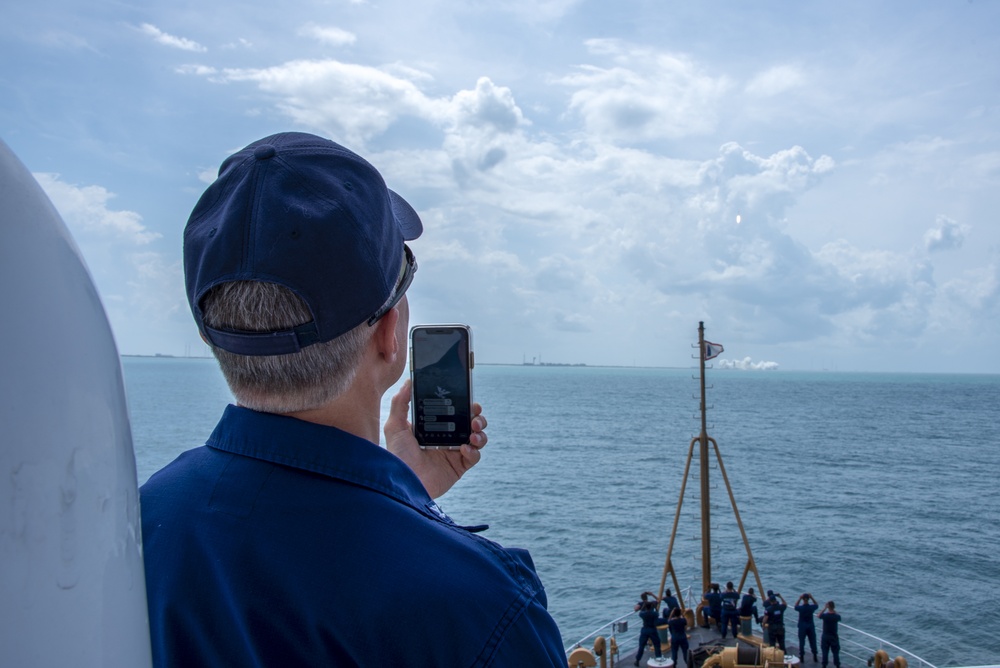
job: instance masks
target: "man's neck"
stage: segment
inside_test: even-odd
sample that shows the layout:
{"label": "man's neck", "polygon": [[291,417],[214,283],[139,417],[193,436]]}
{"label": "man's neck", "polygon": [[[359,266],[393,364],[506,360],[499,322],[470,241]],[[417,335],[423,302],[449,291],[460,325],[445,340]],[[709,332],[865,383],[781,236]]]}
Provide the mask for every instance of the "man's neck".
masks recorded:
{"label": "man's neck", "polygon": [[353,383],[351,389],[322,406],[312,409],[283,414],[304,421],[328,426],[332,426],[374,443],[379,443],[381,394],[372,387],[363,388]]}

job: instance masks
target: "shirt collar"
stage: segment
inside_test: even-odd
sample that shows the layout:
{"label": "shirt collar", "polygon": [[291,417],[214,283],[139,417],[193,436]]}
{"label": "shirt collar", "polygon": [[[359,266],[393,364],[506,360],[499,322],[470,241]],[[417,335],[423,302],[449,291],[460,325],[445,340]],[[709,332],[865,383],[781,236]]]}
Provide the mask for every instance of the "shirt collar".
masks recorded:
{"label": "shirt collar", "polygon": [[402,460],[378,445],[337,428],[313,423],[286,416],[260,412],[230,404],[205,445],[211,448],[320,474],[372,489],[449,523],[454,523],[429,496],[420,480]]}

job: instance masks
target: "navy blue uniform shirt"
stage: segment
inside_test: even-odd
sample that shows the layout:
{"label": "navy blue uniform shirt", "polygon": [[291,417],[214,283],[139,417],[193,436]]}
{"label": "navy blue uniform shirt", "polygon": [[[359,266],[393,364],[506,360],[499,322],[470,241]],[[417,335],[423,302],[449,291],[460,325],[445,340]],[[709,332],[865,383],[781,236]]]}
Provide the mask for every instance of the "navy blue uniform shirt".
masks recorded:
{"label": "navy blue uniform shirt", "polygon": [[823,635],[828,636],[838,636],[838,624],[842,617],[837,613],[826,610],[818,616],[823,621]]}
{"label": "navy blue uniform shirt", "polygon": [[768,621],[771,627],[784,627],[784,613],[787,607],[786,604],[775,601],[766,607],[765,609],[768,616]]}
{"label": "navy blue uniform shirt", "polygon": [[814,615],[819,606],[813,603],[802,603],[797,605],[793,608],[799,613],[798,624],[798,628],[815,628]]}
{"label": "navy blue uniform shirt", "polygon": [[401,460],[377,445],[334,428],[229,405],[205,447],[188,450],[141,487],[142,530],[153,655],[155,666],[504,666],[566,666],[559,630],[546,610],[546,596],[527,551],[504,548],[452,522],[429,497],[419,479]]}

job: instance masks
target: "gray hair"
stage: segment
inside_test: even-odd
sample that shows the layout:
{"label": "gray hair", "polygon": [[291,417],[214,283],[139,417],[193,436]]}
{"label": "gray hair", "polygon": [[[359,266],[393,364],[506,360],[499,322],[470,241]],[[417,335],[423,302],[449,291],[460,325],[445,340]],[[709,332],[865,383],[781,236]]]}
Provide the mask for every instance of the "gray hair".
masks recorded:
{"label": "gray hair", "polygon": [[[240,405],[262,412],[285,413],[316,408],[338,396],[347,390],[354,378],[365,346],[370,339],[372,328],[364,323],[332,340],[307,346],[298,352],[284,355],[252,356],[240,355],[215,347],[213,351],[229,387]],[[301,298],[285,286],[261,281],[234,281],[217,285],[207,292],[202,301],[204,325],[219,329],[234,329],[250,331],[271,331],[293,327],[311,321],[312,315]]]}

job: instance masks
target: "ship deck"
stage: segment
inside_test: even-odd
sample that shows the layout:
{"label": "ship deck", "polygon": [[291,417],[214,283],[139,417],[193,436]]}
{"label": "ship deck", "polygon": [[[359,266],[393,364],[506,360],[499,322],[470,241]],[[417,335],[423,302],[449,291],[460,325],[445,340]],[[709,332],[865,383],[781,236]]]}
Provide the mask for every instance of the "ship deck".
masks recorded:
{"label": "ship deck", "polygon": [[[692,663],[689,667],[678,655],[678,665],[687,668],[699,668],[705,659],[723,648],[740,645],[757,647],[765,645],[759,626],[753,625],[749,636],[741,635],[736,638],[728,634],[724,639],[714,625],[709,628],[697,626],[688,629]],[[820,668],[821,662],[814,659],[806,641],[806,650],[799,661],[798,635],[797,627],[793,625],[786,625],[786,638],[785,665],[791,668]],[[614,666],[629,666],[633,664],[638,647],[633,644],[619,646],[619,654]],[[655,667],[661,665],[655,662],[649,663],[655,654],[648,643],[638,665]],[[662,657],[670,660],[670,652],[666,642],[662,642]],[[821,658],[819,650],[819,635],[817,632],[817,656]]]}

